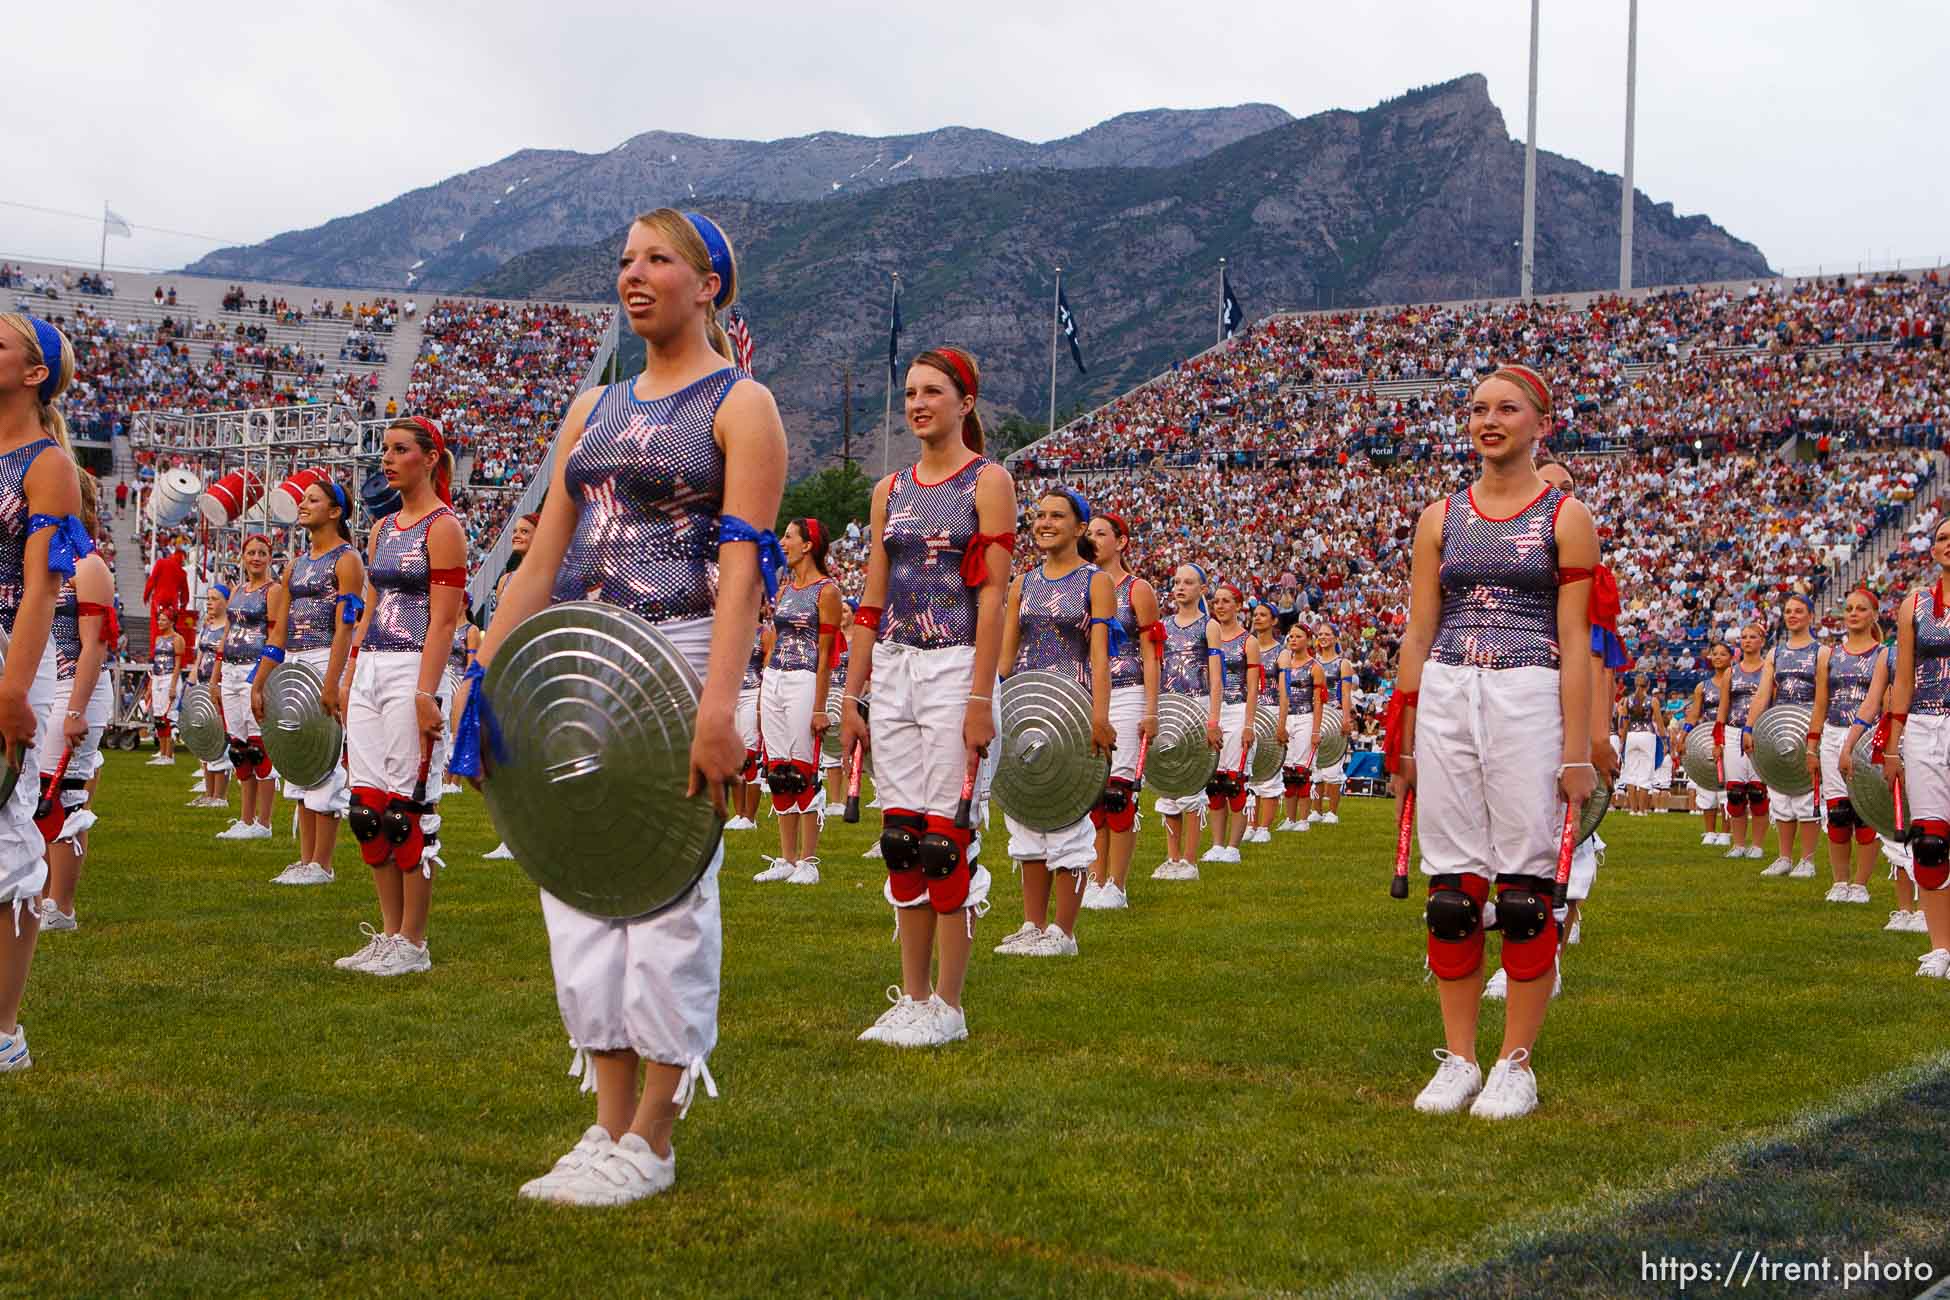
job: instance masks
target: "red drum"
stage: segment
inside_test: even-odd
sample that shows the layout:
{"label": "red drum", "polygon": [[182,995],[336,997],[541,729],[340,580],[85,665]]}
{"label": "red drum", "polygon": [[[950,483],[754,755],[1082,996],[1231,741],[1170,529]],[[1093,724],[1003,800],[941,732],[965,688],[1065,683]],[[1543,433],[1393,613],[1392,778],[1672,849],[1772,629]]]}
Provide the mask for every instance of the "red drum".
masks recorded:
{"label": "red drum", "polygon": [[220,526],[233,523],[264,496],[264,487],[261,478],[252,471],[240,468],[216,480],[198,499],[198,507],[207,523]]}
{"label": "red drum", "polygon": [[278,524],[291,525],[298,523],[298,512],[305,491],[313,484],[326,481],[330,476],[325,469],[315,467],[298,470],[272,490],[269,499],[268,512],[271,519]]}

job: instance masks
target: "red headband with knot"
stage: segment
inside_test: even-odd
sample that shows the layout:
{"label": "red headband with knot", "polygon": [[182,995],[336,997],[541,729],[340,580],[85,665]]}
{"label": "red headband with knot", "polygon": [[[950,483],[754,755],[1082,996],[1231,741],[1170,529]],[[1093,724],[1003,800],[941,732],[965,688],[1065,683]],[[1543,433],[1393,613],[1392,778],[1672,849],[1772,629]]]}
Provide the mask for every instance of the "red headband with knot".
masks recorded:
{"label": "red headband with knot", "polygon": [[445,459],[446,451],[443,427],[440,421],[431,417],[416,415],[407,417],[404,422],[419,428],[430,437],[434,445],[433,457],[436,463],[435,472],[432,476],[436,491],[443,503],[451,507],[451,498],[449,490],[441,485],[438,475],[438,463]]}
{"label": "red headband with knot", "polygon": [[275,549],[272,539],[268,535],[260,533],[253,533],[246,536],[242,544],[245,549],[253,542],[262,541],[268,549]]}
{"label": "red headband with knot", "polygon": [[933,350],[951,364],[965,394],[972,398],[979,396],[979,387],[975,373],[968,360],[960,350],[950,347],[943,347]]}
{"label": "red headband with knot", "polygon": [[1542,411],[1548,413],[1552,408],[1552,396],[1549,386],[1536,371],[1529,367],[1518,364],[1503,364],[1488,377],[1506,376],[1517,381],[1525,388]]}
{"label": "red headband with knot", "polygon": [[1120,540],[1127,539],[1129,535],[1128,527],[1120,515],[1100,510],[1097,515],[1110,523]]}
{"label": "red headband with knot", "polygon": [[809,516],[802,520],[805,533],[810,543],[816,546],[822,543],[824,538],[823,526],[817,518]]}

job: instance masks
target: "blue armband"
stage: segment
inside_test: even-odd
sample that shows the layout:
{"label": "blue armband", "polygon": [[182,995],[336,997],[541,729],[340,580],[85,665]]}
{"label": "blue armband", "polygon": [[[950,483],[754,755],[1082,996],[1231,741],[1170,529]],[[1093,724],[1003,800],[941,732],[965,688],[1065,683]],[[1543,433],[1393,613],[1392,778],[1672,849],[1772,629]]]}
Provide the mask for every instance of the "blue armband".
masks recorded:
{"label": "blue armband", "polygon": [[1127,640],[1121,623],[1114,617],[1094,617],[1089,620],[1089,625],[1104,625],[1107,629],[1107,649],[1110,656],[1115,657],[1122,654]]}
{"label": "blue armband", "polygon": [[341,606],[340,619],[345,625],[356,625],[366,608],[362,595],[350,593],[343,593],[336,597],[334,603]]}
{"label": "blue armband", "polygon": [[1209,657],[1219,657],[1223,660],[1223,652],[1221,648],[1208,646],[1206,652]]}
{"label": "blue armband", "polygon": [[1866,728],[1873,728],[1877,726],[1877,720],[1858,716],[1853,719],[1853,725],[1860,726]]}
{"label": "blue armband", "polygon": [[1682,724],[1683,728],[1682,734],[1689,735],[1694,729],[1696,724],[1690,723]]}
{"label": "blue armband", "polygon": [[74,577],[76,562],[96,549],[81,519],[76,515],[58,516],[37,513],[29,516],[27,530],[28,536],[50,526],[56,530],[49,543],[48,568],[69,578]]}
{"label": "blue armband", "polygon": [[756,544],[759,568],[768,601],[776,598],[780,571],[786,567],[786,560],[775,534],[771,530],[760,531],[739,517],[723,514],[720,519],[719,544],[751,542]]}
{"label": "blue armband", "polygon": [[506,761],[506,754],[498,721],[486,697],[484,686],[485,671],[477,661],[470,663],[461,679],[471,685],[467,702],[455,731],[449,771],[462,777],[479,779],[483,774],[482,739],[485,734],[489,752],[497,763]]}
{"label": "blue armband", "polygon": [[286,657],[285,652],[282,648],[268,644],[262,648],[258,662],[254,665],[245,680],[250,683],[254,683],[263,663],[267,660],[275,664],[282,664]]}

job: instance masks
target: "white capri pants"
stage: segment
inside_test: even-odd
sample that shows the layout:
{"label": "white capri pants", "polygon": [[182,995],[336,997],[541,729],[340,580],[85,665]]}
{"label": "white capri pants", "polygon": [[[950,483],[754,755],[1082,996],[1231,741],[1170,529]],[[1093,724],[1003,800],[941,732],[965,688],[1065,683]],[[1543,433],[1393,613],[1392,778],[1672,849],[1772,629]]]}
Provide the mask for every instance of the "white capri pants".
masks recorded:
{"label": "white capri pants", "polygon": [[1137,759],[1140,742],[1139,729],[1144,716],[1144,686],[1114,687],[1109,694],[1109,718],[1117,737],[1112,756],[1109,775],[1130,780],[1137,776]]}
{"label": "white capri pants", "polygon": [[1202,824],[1209,799],[1204,792],[1200,791],[1186,798],[1170,798],[1159,795],[1154,801],[1154,810],[1164,816],[1196,815]]}
{"label": "white capri pants", "polygon": [[[697,887],[677,904],[654,916],[623,920],[592,917],[541,891],[559,1011],[581,1067],[585,1051],[631,1050],[642,1058],[686,1070],[678,1097],[687,1103],[692,1088],[701,1080],[711,1096],[717,1093],[704,1062],[716,1045],[722,947],[719,878],[724,852],[721,844]],[[711,620],[697,619],[659,625],[702,677],[707,666]],[[594,1069],[582,1068],[584,1092],[594,1089]],[[361,655],[361,674],[372,655]]]}
{"label": "white capri pants", "polygon": [[1243,700],[1238,702],[1222,702],[1220,713],[1221,745],[1218,766],[1219,771],[1240,771],[1246,766],[1244,755],[1247,747],[1248,721]]}
{"label": "white capri pants", "polygon": [[1647,790],[1652,789],[1656,752],[1656,737],[1649,731],[1631,731],[1626,737],[1620,782],[1626,787]]}
{"label": "white capri pants", "polygon": [[[820,755],[814,744],[811,728],[816,678],[810,670],[774,670],[766,671],[760,688],[759,721],[766,763],[791,761],[809,764],[817,773]],[[823,785],[815,781],[811,801],[803,812],[822,816],[826,807]]]}
{"label": "white capri pants", "polygon": [[[956,812],[967,767],[962,725],[973,686],[974,652],[972,645],[924,649],[882,641],[872,646],[872,702],[868,717],[876,792],[883,808],[952,817]],[[989,786],[1002,748],[999,735],[999,692],[990,685],[991,706],[998,728],[998,739],[978,768],[970,820],[978,828],[985,825]],[[985,905],[991,886],[991,874],[977,863],[982,841],[978,830],[970,845],[971,882],[964,908]],[[906,904],[896,902],[887,883],[882,892],[892,906],[930,907],[926,893]],[[1093,833],[1084,867],[1095,858]]]}
{"label": "white capri pants", "polygon": [[[1315,767],[1311,770],[1310,779],[1314,785],[1339,785],[1345,782],[1345,753],[1340,760],[1328,767]],[[1311,712],[1301,716],[1299,730],[1291,733],[1301,738],[1298,743],[1304,748],[1306,742],[1305,738],[1312,735],[1313,718]],[[1343,711],[1344,729],[1352,713]]]}
{"label": "white capri pants", "polygon": [[760,749],[759,710],[760,687],[741,688],[736,704],[735,721],[743,745],[747,752],[756,752]]}
{"label": "white capri pants", "polygon": [[1473,874],[1492,879],[1499,873],[1554,877],[1563,810],[1556,788],[1563,729],[1559,675],[1556,669],[1537,667],[1492,670],[1430,662],[1424,668],[1416,719],[1414,754],[1417,783],[1417,829],[1424,875]]}
{"label": "white capri pants", "polygon": [[150,675],[148,686],[148,699],[152,722],[168,721],[174,723],[179,716],[174,693],[171,689],[172,683],[178,680],[177,675]]}
{"label": "white capri pants", "polygon": [[[108,671],[104,668],[83,712],[88,729],[81,741],[76,744],[67,772],[67,779],[89,779],[102,765],[100,742],[111,714],[112,696]],[[71,697],[73,680],[57,682],[50,697],[47,712],[40,717],[38,735],[46,741],[36,746],[40,755],[38,772],[50,776],[57,770],[65,744],[64,735],[65,716]],[[78,807],[88,801],[87,791],[76,789],[62,792],[61,801],[64,808]]]}
{"label": "white capri pants", "polygon": [[1574,849],[1566,894],[1567,901],[1581,901],[1589,897],[1606,844],[1595,831],[1592,836]]}
{"label": "white capri pants", "polygon": [[[346,706],[346,729],[349,787],[369,786],[392,795],[411,796],[414,792],[422,754],[422,742],[415,705],[422,655],[411,651],[365,651],[360,654]],[[446,735],[444,729],[429,758],[425,801],[437,804],[441,796],[440,774],[445,768]],[[421,816],[422,830],[429,835],[437,834],[441,819],[436,811]]]}
{"label": "white capri pants", "polygon": [[1904,784],[1908,799],[1906,814],[1911,823],[1923,819],[1950,820],[1950,714],[1925,714],[1912,711],[1905,725],[1901,741],[1901,755],[1904,766]]}
{"label": "white capri pants", "polygon": [[1758,783],[1760,778],[1753,768],[1749,756],[1743,751],[1741,734],[1733,724],[1728,723],[1722,761],[1725,783]]}
{"label": "white capri pants", "polygon": [[[284,794],[314,813],[334,817],[345,817],[349,807],[349,784],[345,767],[342,763],[333,766],[329,774],[316,786],[305,787],[288,780],[284,784]],[[287,661],[303,664],[315,670],[322,680],[326,677],[332,649],[329,645],[290,653]]]}
{"label": "white capri pants", "polygon": [[1724,807],[1725,800],[1724,791],[1712,791],[1699,786],[1694,786],[1694,807],[1699,812],[1718,811]]}
{"label": "white capri pants", "polygon": [[1770,820],[1777,823],[1795,821],[1815,821],[1819,819],[1816,796],[1813,790],[1801,795],[1789,795],[1768,786]]}
{"label": "white capri pants", "polygon": [[1664,758],[1661,762],[1655,753],[1651,788],[1657,792],[1666,792],[1671,790],[1673,779],[1673,763],[1676,751],[1672,743],[1668,742]]}
{"label": "white capri pants", "polygon": [[[5,803],[0,805],[0,905],[12,905],[15,933],[19,932],[19,908],[39,898],[47,879],[43,840],[32,819],[39,792],[38,781],[23,776]],[[28,693],[27,705],[36,718],[45,717],[57,693],[55,651],[50,637]],[[49,736],[43,726],[21,757],[21,773],[38,773]]]}

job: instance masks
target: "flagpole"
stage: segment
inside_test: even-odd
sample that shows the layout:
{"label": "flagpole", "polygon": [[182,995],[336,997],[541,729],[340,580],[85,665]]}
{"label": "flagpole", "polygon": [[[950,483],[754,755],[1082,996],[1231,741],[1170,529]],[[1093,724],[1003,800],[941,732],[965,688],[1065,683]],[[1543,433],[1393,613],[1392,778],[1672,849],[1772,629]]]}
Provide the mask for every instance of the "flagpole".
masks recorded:
{"label": "flagpole", "polygon": [[1057,366],[1057,343],[1059,324],[1062,269],[1059,265],[1056,269],[1056,289],[1052,305],[1052,326],[1050,350],[1050,375],[1049,416],[1046,432],[1053,433],[1055,429]]}
{"label": "flagpole", "polygon": [[[885,478],[889,472],[891,414],[892,396],[894,381],[893,365],[890,360],[887,382],[886,403],[883,417],[881,478]],[[893,272],[890,296],[890,323],[893,311],[897,309],[899,272]]]}
{"label": "flagpole", "polygon": [[1225,289],[1225,271],[1226,259],[1222,256],[1219,260],[1219,306],[1215,339],[1215,345],[1224,341],[1224,331],[1225,305],[1224,301]]}
{"label": "flagpole", "polygon": [[104,199],[104,216],[102,221],[101,248],[100,257],[98,265],[98,275],[105,274],[105,257],[106,241],[108,230],[108,216],[109,210]]}

